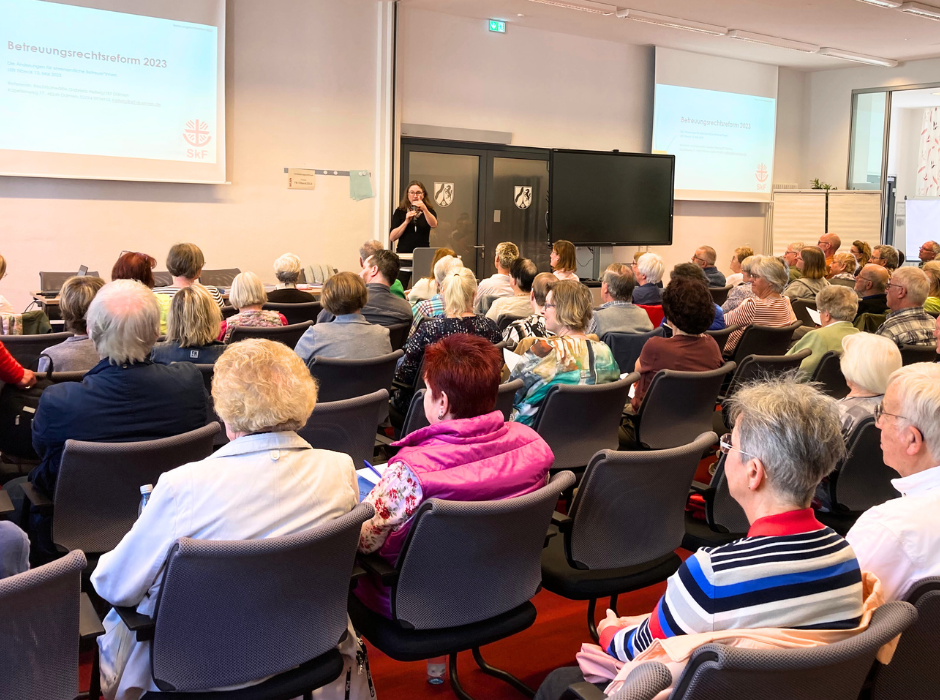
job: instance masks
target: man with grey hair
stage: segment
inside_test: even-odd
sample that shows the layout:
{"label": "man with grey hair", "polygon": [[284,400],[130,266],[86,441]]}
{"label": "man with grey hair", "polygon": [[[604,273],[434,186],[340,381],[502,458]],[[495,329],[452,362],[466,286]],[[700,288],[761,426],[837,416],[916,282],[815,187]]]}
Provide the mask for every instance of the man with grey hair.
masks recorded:
{"label": "man with grey hair", "polygon": [[[369,265],[370,259],[377,252],[385,249],[382,243],[374,238],[363,243],[359,250],[359,255],[360,277]],[[391,294],[405,300],[406,298],[405,292],[401,281],[397,278],[389,283],[389,290]]]}
{"label": "man with grey hair", "polygon": [[[88,332],[101,360],[80,382],[64,382],[50,386],[43,392],[32,425],[33,445],[42,462],[29,474],[30,483],[46,497],[53,497],[64,445],[70,439],[97,442],[128,442],[164,438],[194,430],[207,424],[208,403],[201,372],[192,363],[154,364],[149,357],[159,334],[160,308],[151,290],[134,280],[117,280],[102,287],[86,312]],[[41,536],[33,541],[46,551],[55,552],[47,526],[34,531]]]}
{"label": "man with grey hair", "polygon": [[726,286],[726,279],[723,273],[720,272],[716,266],[717,254],[714,248],[707,246],[697,248],[692,258],[692,262],[702,268],[708,281],[709,286],[718,288]]}
{"label": "man with grey hair", "polygon": [[900,266],[898,250],[889,245],[882,244],[873,247],[870,263],[878,265],[887,269],[889,273],[895,270]]}
{"label": "man with grey hair", "polygon": [[632,297],[635,286],[635,279],[630,266],[622,263],[612,263],[601,277],[601,297],[604,303],[595,310],[587,333],[593,333],[601,338],[609,332],[629,333],[645,333],[654,330],[647,312],[632,303]]}
{"label": "man with grey hair", "polygon": [[929,293],[930,284],[925,272],[916,267],[902,267],[893,272],[887,293],[887,306],[891,311],[875,333],[887,337],[899,345],[937,346],[933,335],[935,320],[923,307]]}
{"label": "man with grey hair", "polygon": [[842,338],[859,332],[852,324],[857,312],[858,298],[852,289],[838,285],[830,285],[816,293],[816,304],[820,317],[820,327],[807,333],[785,354],[792,355],[808,348],[812,353],[802,361],[799,370],[800,380],[808,381],[825,353],[829,351],[842,352]]}
{"label": "man with grey hair", "polygon": [[857,317],[864,313],[879,314],[884,314],[888,311],[886,291],[890,279],[890,275],[886,268],[876,264],[868,263],[860,270],[856,278],[854,289],[860,300],[858,307]]}
{"label": "man with grey hair", "polygon": [[636,287],[633,294],[633,303],[643,305],[662,305],[662,290],[661,281],[665,273],[665,265],[662,257],[654,253],[646,253],[634,262],[632,267],[636,281]]}
{"label": "man with grey hair", "polygon": [[782,256],[787,267],[789,276],[789,281],[791,282],[802,277],[802,273],[797,269],[796,262],[800,252],[806,246],[801,242],[794,242],[789,244],[783,256]]}
{"label": "man with grey hair", "polygon": [[920,261],[918,267],[923,268],[924,264],[933,260],[935,260],[940,253],[940,245],[935,241],[927,241],[919,248],[919,257]]}
{"label": "man with grey hair", "polygon": [[871,508],[860,517],[847,536],[863,569],[872,572],[880,579],[886,601],[903,599],[914,583],[928,577],[940,576],[940,420],[940,366],[932,363],[916,363],[897,370],[892,374],[882,402],[875,410],[885,464],[900,475],[890,483],[903,496]]}

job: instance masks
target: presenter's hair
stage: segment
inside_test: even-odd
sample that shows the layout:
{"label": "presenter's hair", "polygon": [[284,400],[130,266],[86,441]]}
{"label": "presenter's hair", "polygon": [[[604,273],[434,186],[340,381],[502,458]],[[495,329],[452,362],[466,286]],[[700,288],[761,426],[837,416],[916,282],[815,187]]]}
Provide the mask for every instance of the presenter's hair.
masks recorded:
{"label": "presenter's hair", "polygon": [[155,286],[153,271],[156,265],[157,260],[148,254],[128,251],[123,253],[114,264],[111,274],[112,281],[119,279],[130,279],[137,280],[151,289]]}
{"label": "presenter's hair", "polygon": [[472,311],[474,299],[477,289],[477,283],[472,271],[465,267],[461,267],[454,270],[444,278],[442,291],[446,315],[455,316]]}
{"label": "presenter's hair", "polygon": [[515,259],[516,260],[519,256],[519,250],[515,243],[509,242],[502,242],[496,246],[495,253],[500,265],[503,269],[509,269]]}
{"label": "presenter's hair", "polygon": [[321,294],[321,303],[326,310],[335,316],[351,314],[360,311],[368,301],[368,292],[365,284],[359,276],[351,272],[345,271],[334,275],[324,282]]}
{"label": "presenter's hair", "polygon": [[90,304],[86,317],[88,332],[100,358],[107,358],[112,365],[141,362],[147,359],[159,335],[160,325],[160,309],[154,293],[141,283],[134,280],[116,280],[103,286]]}
{"label": "presenter's hair", "polygon": [[558,256],[558,263],[555,267],[555,270],[562,271],[573,272],[577,269],[576,252],[575,247],[570,241],[564,240],[558,240],[553,245],[553,250]]}
{"label": "presenter's hair", "polygon": [[821,249],[815,246],[806,246],[800,252],[804,266],[802,272],[803,277],[807,279],[820,279],[825,277],[826,272],[825,257]]}
{"label": "presenter's hair", "polygon": [[593,300],[589,289],[579,282],[572,280],[558,280],[552,289],[552,300],[555,305],[555,311],[557,322],[562,326],[576,332],[582,332],[586,330],[591,320]]}
{"label": "presenter's hair", "polygon": [[644,253],[636,262],[638,272],[644,275],[648,284],[658,284],[662,279],[665,272],[665,265],[661,256],[654,253]]}
{"label": "presenter's hair", "polygon": [[408,195],[409,190],[414,186],[416,186],[420,188],[423,194],[423,202],[430,212],[436,216],[433,199],[429,196],[426,188],[422,182],[416,180],[412,180],[405,189],[398,208],[403,211],[408,211],[411,205]]}
{"label": "presenter's hair", "polygon": [[85,317],[89,307],[97,293],[105,284],[105,280],[99,277],[85,276],[75,276],[66,280],[61,289],[59,308],[67,330],[79,335],[85,335],[87,328]]}
{"label": "presenter's hair", "polygon": [[174,277],[182,277],[192,280],[197,278],[205,263],[205,258],[200,248],[194,244],[188,243],[178,243],[171,248],[167,257],[167,268]]}
{"label": "presenter's hair", "polygon": [[532,291],[536,304],[541,307],[546,303],[548,292],[552,291],[555,284],[558,280],[552,273],[545,272],[537,274],[532,283]]}
{"label": "presenter's hair", "polygon": [[246,271],[235,276],[230,291],[230,301],[233,307],[240,310],[246,307],[267,303],[267,296],[260,278],[254,272]]}
{"label": "presenter's hair", "polygon": [[167,316],[167,339],[178,343],[180,347],[201,347],[209,344],[219,336],[222,318],[220,309],[211,294],[203,287],[198,284],[180,289],[173,297]]}
{"label": "presenter's hair", "polygon": [[299,278],[302,268],[301,262],[299,257],[291,253],[285,253],[278,258],[274,264],[275,275],[279,282],[283,284],[296,284]]}

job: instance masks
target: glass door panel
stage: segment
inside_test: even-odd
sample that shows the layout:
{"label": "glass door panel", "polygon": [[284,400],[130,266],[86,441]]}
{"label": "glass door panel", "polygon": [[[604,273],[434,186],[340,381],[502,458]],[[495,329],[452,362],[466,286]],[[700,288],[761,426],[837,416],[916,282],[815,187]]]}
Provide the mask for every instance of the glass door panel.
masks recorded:
{"label": "glass door panel", "polygon": [[887,92],[857,93],[853,97],[853,107],[849,162],[848,190],[881,190],[885,136],[886,130]]}
{"label": "glass door panel", "polygon": [[547,159],[504,157],[491,152],[491,174],[486,187],[486,219],[484,230],[483,268],[479,277],[485,277],[495,273],[495,248],[501,241],[512,241],[519,247],[521,256],[533,260],[542,271],[550,271],[547,224],[549,172]]}

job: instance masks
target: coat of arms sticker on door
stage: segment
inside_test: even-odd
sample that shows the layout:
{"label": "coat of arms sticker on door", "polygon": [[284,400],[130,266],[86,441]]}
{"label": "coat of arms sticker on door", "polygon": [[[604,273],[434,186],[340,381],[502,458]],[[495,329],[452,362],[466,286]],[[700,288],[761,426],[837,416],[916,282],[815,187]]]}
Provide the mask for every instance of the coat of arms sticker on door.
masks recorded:
{"label": "coat of arms sticker on door", "polygon": [[447,207],[452,204],[454,196],[454,183],[449,183],[435,182],[433,196],[435,202],[441,207]]}
{"label": "coat of arms sticker on door", "polygon": [[514,191],[514,202],[518,209],[527,209],[531,205],[533,197],[533,188],[530,186],[515,186]]}

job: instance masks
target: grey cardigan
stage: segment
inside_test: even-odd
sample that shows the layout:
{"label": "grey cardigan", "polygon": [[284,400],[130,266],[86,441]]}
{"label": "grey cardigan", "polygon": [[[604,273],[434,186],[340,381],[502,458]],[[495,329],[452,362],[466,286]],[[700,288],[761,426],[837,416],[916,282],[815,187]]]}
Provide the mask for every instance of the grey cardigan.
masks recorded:
{"label": "grey cardigan", "polygon": [[315,356],[348,359],[368,359],[391,353],[392,350],[388,328],[370,323],[360,314],[338,315],[332,322],[318,323],[307,329],[295,347],[295,352],[305,363]]}

